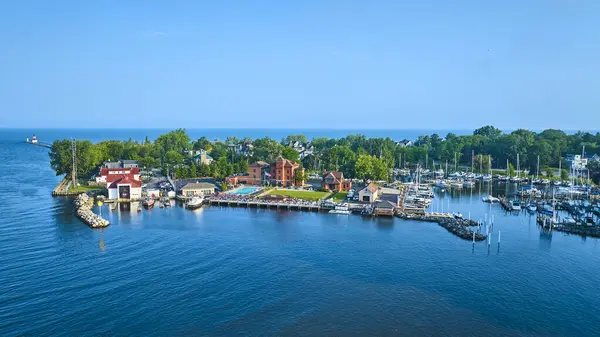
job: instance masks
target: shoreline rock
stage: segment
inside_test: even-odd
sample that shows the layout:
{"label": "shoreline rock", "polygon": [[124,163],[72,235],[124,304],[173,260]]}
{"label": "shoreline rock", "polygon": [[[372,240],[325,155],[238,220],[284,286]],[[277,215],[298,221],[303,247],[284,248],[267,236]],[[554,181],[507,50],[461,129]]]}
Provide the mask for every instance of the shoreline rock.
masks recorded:
{"label": "shoreline rock", "polygon": [[107,227],[110,223],[109,221],[104,219],[92,211],[93,203],[93,198],[90,198],[86,193],[77,195],[74,201],[75,209],[75,214],[85,223],[92,228],[102,228]]}
{"label": "shoreline rock", "polygon": [[479,232],[473,231],[468,227],[477,227],[481,224],[475,221],[467,219],[459,219],[454,217],[430,215],[414,214],[398,213],[397,216],[404,219],[432,222],[437,222],[440,226],[444,228],[449,232],[462,239],[471,241],[473,238],[473,234],[475,234],[475,241],[483,241],[487,239],[487,236]]}

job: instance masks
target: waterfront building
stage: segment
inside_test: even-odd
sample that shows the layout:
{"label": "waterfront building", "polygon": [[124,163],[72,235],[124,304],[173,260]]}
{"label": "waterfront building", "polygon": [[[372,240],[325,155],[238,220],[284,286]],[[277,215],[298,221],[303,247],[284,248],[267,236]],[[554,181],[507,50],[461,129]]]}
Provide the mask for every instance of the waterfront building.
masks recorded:
{"label": "waterfront building", "polygon": [[133,180],[140,181],[140,172],[138,167],[130,168],[109,168],[103,167],[105,168],[101,168],[100,173],[95,179],[97,183],[106,183],[107,189],[111,183],[122,178],[128,177]]}
{"label": "waterfront building", "polygon": [[407,139],[405,139],[403,140],[398,142],[395,144],[401,147],[412,147],[414,145],[413,142]]}
{"label": "waterfront building", "polygon": [[124,168],[139,168],[139,162],[136,160],[120,160],[115,162],[109,161],[104,161],[102,167],[105,168],[113,169]]}
{"label": "waterfront building", "polygon": [[304,183],[304,181],[295,182],[295,175],[297,171],[301,171],[303,174],[304,170],[300,165],[291,161],[280,156],[275,162],[270,165],[271,184],[278,186],[291,186],[295,185],[302,186]]}
{"label": "waterfront building", "polygon": [[366,187],[359,191],[359,200],[365,202],[369,202],[371,203],[378,199],[380,190],[380,187],[371,182]]}
{"label": "waterfront building", "polygon": [[116,200],[117,199],[136,200],[141,199],[142,188],[141,187],[142,183],[138,180],[133,179],[132,175],[127,175],[117,179],[112,182],[108,185],[108,199]]}
{"label": "waterfront building", "polygon": [[282,157],[279,157],[276,161],[271,164],[269,164],[263,161],[259,161],[249,165],[248,172],[247,174],[239,174],[230,176],[225,179],[225,182],[229,185],[247,184],[252,185],[263,185],[270,184],[276,186],[292,186],[296,185],[300,186],[304,185],[304,181],[295,182],[295,176],[298,171],[304,172],[304,169],[300,167],[300,165]]}
{"label": "waterfront building", "polygon": [[344,179],[343,172],[331,171],[333,172],[328,172],[323,176],[321,186],[324,189],[331,191],[339,191],[337,192],[345,191],[349,191],[352,187],[352,182],[348,179]]}
{"label": "waterfront building", "polygon": [[378,215],[393,216],[396,208],[396,205],[392,202],[388,200],[379,200],[374,203],[374,210],[373,214]]}
{"label": "waterfront building", "polygon": [[185,197],[202,196],[209,196],[215,193],[215,185],[210,183],[206,183],[189,183],[185,185],[181,188],[182,195]]}

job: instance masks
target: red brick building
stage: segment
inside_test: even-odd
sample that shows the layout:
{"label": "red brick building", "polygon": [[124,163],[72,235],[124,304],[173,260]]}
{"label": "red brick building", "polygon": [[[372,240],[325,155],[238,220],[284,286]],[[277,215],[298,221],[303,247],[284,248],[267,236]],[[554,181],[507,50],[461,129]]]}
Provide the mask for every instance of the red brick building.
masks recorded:
{"label": "red brick building", "polygon": [[278,186],[291,186],[295,185],[300,186],[304,185],[304,181],[295,182],[295,175],[297,171],[304,173],[304,169],[300,167],[300,165],[282,157],[279,157],[275,162],[270,165],[271,184]]}
{"label": "red brick building", "polygon": [[342,172],[331,171],[333,172],[327,172],[323,177],[321,185],[323,189],[340,192],[343,191],[348,191],[352,188],[352,184],[351,180],[345,179]]}

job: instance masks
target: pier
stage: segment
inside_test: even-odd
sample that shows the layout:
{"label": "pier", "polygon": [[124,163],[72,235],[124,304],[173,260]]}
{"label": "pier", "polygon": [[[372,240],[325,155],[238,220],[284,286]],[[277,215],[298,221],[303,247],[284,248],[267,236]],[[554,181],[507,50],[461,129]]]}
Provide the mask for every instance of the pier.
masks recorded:
{"label": "pier", "polygon": [[72,182],[72,181],[69,176],[65,176],[54,189],[52,193],[52,196],[72,196],[79,195],[85,192],[82,191],[69,191],[69,187],[71,186]]}
{"label": "pier", "polygon": [[479,227],[481,223],[468,219],[455,218],[452,214],[442,213],[411,214],[407,213],[399,212],[395,215],[403,219],[431,222],[435,222],[448,231],[456,236],[465,240],[482,241],[486,240],[487,236],[477,231],[473,231],[470,227]]}
{"label": "pier", "polygon": [[74,201],[76,215],[85,223],[92,228],[103,228],[108,226],[111,223],[100,216],[92,212],[93,202],[93,198],[91,198],[86,194],[80,194]]}
{"label": "pier", "polygon": [[25,142],[32,145],[39,146],[47,148],[51,148],[52,146],[49,144],[37,142],[34,142],[28,139]]}
{"label": "pier", "polygon": [[215,206],[244,207],[251,208],[268,208],[289,210],[308,211],[313,211],[317,212],[323,210],[329,210],[329,208],[325,208],[318,204],[312,203],[289,201],[268,201],[257,199],[240,200],[232,199],[227,199],[212,198],[208,199],[208,204]]}

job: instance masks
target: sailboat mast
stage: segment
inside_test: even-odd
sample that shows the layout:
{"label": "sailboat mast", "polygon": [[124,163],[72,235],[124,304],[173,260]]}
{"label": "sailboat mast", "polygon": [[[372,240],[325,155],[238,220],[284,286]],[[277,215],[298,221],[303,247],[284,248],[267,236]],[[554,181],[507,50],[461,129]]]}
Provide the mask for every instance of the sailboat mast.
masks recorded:
{"label": "sailboat mast", "polygon": [[540,179],[539,178],[539,162],[540,158],[538,154],[537,159],[537,165],[536,176],[536,180]]}

